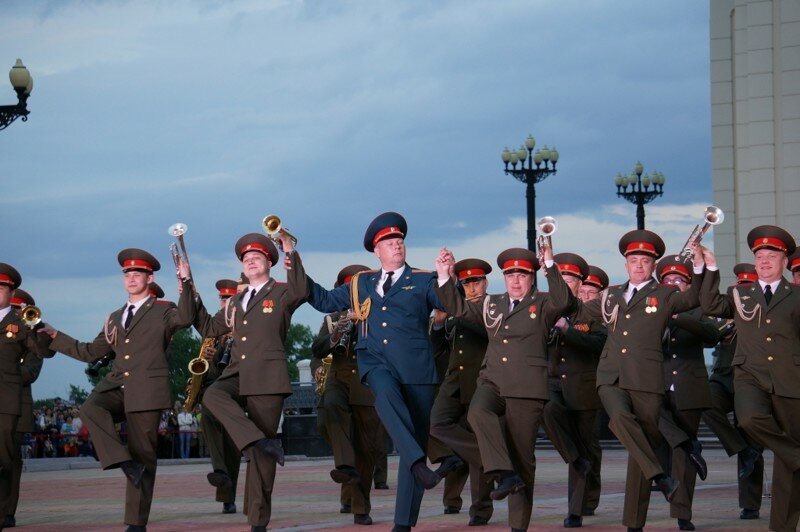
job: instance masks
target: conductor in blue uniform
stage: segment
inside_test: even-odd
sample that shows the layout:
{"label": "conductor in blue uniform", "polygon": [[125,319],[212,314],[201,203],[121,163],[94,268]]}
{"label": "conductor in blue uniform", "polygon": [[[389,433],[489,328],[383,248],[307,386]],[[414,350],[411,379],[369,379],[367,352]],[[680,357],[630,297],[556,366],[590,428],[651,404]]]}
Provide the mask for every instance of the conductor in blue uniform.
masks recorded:
{"label": "conductor in blue uniform", "polygon": [[428,330],[429,316],[434,308],[442,309],[434,290],[436,273],[411,269],[405,262],[406,252],[404,241],[407,231],[407,221],[398,213],[388,212],[377,216],[367,228],[363,246],[375,255],[380,263],[380,269],[363,272],[347,284],[328,291],[306,276],[299,256],[296,252],[289,255],[288,263],[290,282],[307,283],[309,291],[309,303],[317,310],[327,313],[353,308],[358,318],[357,362],[361,379],[375,393],[375,407],[400,454],[394,525],[393,531],[406,531],[416,524],[424,489],[433,488],[447,471],[433,471],[427,467],[426,456],[430,415],[438,382]]}

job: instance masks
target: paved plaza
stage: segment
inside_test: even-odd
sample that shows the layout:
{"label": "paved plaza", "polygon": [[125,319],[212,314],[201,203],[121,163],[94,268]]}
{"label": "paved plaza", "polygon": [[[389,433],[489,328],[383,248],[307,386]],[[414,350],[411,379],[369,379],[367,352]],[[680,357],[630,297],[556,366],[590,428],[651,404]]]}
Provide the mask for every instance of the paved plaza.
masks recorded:
{"label": "paved plaza", "polygon": [[[68,470],[35,471],[42,465],[29,462],[31,467],[23,475],[20,507],[17,513],[18,528],[27,531],[91,531],[122,530],[124,480],[119,470],[105,472],[94,466]],[[332,459],[292,459],[278,471],[273,500],[272,530],[337,530],[384,531],[391,529],[395,490],[372,491],[373,527],[353,526],[352,516],[339,514],[338,486],[329,479]],[[189,463],[160,464],[148,531],[249,531],[244,515],[223,515],[205,478],[210,466],[207,461],[194,460]],[[698,482],[693,520],[699,530],[767,530],[770,499],[764,498],[761,520],[739,521],[738,514],[735,458],[728,458],[722,450],[710,449],[704,453],[709,465],[708,481]],[[566,513],[566,466],[554,450],[539,450],[537,454],[537,474],[531,530],[563,530],[561,523]],[[626,454],[623,450],[604,451],[602,496],[596,516],[584,518],[584,528],[594,530],[619,530],[623,504]],[[417,530],[466,530],[468,499],[460,514],[443,516],[442,484],[425,494]],[[669,518],[669,509],[661,494],[653,493],[646,529],[677,530],[676,521]],[[497,504],[489,526],[470,530],[507,530],[507,504],[502,501]],[[390,457],[389,486],[396,487],[397,457]],[[243,466],[237,500],[241,512],[244,471]],[[767,470],[771,476],[772,456],[767,455]]]}

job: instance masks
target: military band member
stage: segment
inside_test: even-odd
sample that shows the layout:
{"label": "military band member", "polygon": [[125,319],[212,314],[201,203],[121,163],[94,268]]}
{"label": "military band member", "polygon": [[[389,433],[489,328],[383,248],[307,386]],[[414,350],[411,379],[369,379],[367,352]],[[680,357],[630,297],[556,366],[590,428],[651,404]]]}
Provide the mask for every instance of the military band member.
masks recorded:
{"label": "military band member", "polygon": [[[272,241],[262,234],[252,233],[243,236],[235,243],[234,250],[250,283],[246,290],[228,299],[224,308],[211,317],[199,301],[196,327],[203,337],[215,337],[231,332],[233,337],[230,362],[219,377],[205,392],[202,403],[204,411],[210,412],[223,426],[236,445],[248,460],[246,482],[245,512],[252,532],[264,532],[270,520],[272,493],[277,463],[283,466],[284,454],[277,433],[285,398],[292,393],[284,345],[292,314],[305,299],[305,286],[300,290],[290,283],[278,283],[270,275],[271,268],[278,262],[278,251]],[[283,249],[290,249],[289,237],[281,237]]]}
{"label": "military band member", "polygon": [[[15,454],[13,462],[13,474],[10,495],[8,505],[5,509],[3,523],[0,528],[10,528],[16,526],[15,514],[18,505],[21,476],[23,465],[23,457],[21,451],[23,436],[27,433],[34,433],[36,429],[33,417],[32,383],[38,378],[43,364],[43,359],[34,353],[29,352],[20,357],[21,365],[20,370],[21,374],[22,394],[20,400],[20,416],[16,428],[14,446]],[[20,288],[15,288],[10,304],[18,314],[27,306],[36,304],[32,296]]]}
{"label": "military band member", "polygon": [[607,289],[596,306],[594,301],[588,306],[600,315],[607,328],[608,336],[599,360],[597,374],[598,393],[610,420],[609,427],[629,452],[623,520],[622,524],[630,530],[641,530],[645,523],[650,497],[650,485],[653,480],[668,502],[674,498],[679,482],[664,473],[654,450],[663,439],[659,431],[660,413],[663,407],[665,384],[664,377],[662,340],[669,318],[674,314],[696,308],[699,302],[696,288],[683,293],[675,287],[659,285],[653,277],[656,261],[664,254],[665,246],[662,239],[655,233],[645,230],[635,230],[627,233],[619,240],[619,251],[625,258],[625,266],[629,279],[625,284]]}
{"label": "military band member", "polygon": [[[494,501],[509,497],[509,525],[514,530],[525,530],[529,526],[532,509],[535,467],[534,445],[544,405],[548,398],[547,379],[547,337],[558,318],[569,311],[569,289],[552,260],[552,251],[548,246],[544,254],[550,293],[541,293],[533,285],[533,277],[540,264],[536,256],[531,250],[514,248],[502,251],[496,261],[503,272],[507,291],[501,295],[489,295],[482,304],[467,301],[460,295],[450,275],[455,263],[452,253],[445,249],[441,251],[436,263],[438,281],[436,290],[448,314],[486,327],[489,340],[484,363],[478,378],[477,387],[468,411],[468,421],[476,436],[484,471],[497,479],[497,485],[490,495]],[[500,419],[505,416],[505,427]]]}
{"label": "military band member", "polygon": [[[671,316],[664,338],[664,370],[666,405],[677,425],[692,439],[696,439],[702,411],[712,407],[703,347],[713,347],[720,340],[716,322],[704,316],[700,307]],[[690,462],[688,455],[683,448],[671,449],[671,476],[680,482],[676,495],[670,503],[670,516],[677,519],[679,530],[695,530],[692,520],[692,506],[696,476],[696,469]],[[677,287],[682,292],[689,290],[693,269],[691,262],[674,255],[668,255],[660,260],[656,268],[657,279],[664,285]]]}
{"label": "military band member", "polygon": [[[718,326],[721,336],[720,342],[714,350],[712,372],[709,380],[712,408],[703,412],[702,419],[716,435],[729,456],[737,455],[740,519],[758,519],[762,500],[764,461],[761,448],[743,431],[738,427],[738,423],[731,425],[727,415],[734,410],[734,373],[732,362],[736,347],[736,328],[732,320],[722,320]],[[759,280],[754,264],[740,263],[732,269],[737,277],[737,285],[748,285]]]}
{"label": "military band member", "polygon": [[[370,495],[374,469],[374,454],[371,450],[379,421],[374,406],[374,396],[371,390],[361,383],[358,374],[355,347],[357,336],[350,314],[346,311],[327,315],[312,346],[312,356],[321,360],[331,354],[332,361],[325,371],[320,407],[323,411],[322,420],[326,437],[333,450],[335,468],[330,473],[331,479],[342,485],[343,503],[349,505],[355,525],[372,525]],[[362,265],[350,265],[339,271],[335,287],[348,285],[355,274],[370,269]]]}
{"label": "military band member", "polygon": [[783,277],[783,270],[788,266],[788,257],[796,251],[795,239],[786,231],[776,226],[762,225],[748,232],[747,242],[753,252],[758,280],[750,285],[730,287],[726,295],[719,294],[719,274],[716,258],[712,252],[703,247],[703,255],[707,270],[700,294],[703,310],[709,315],[734,319],[737,332],[737,347],[732,364],[734,368],[735,410],[740,427],[759,444],[773,451],[774,457],[770,529],[778,531],[796,530],[800,515],[800,426],[796,421],[800,415],[800,367],[798,363],[800,340],[800,287],[787,282]]}
{"label": "military band member", "polygon": [[796,285],[800,285],[800,251],[796,251],[789,258],[787,268],[791,273],[792,283]]}
{"label": "military band member", "polygon": [[[455,476],[460,480],[461,458],[467,459],[471,493],[471,501],[469,526],[479,526],[487,524],[493,513],[493,505],[489,493],[491,489],[491,478],[483,473],[477,441],[467,422],[468,408],[476,389],[478,376],[486,351],[488,341],[485,326],[449,316],[439,310],[434,312],[442,317],[440,325],[434,325],[431,334],[435,352],[443,352],[443,359],[448,363],[442,373],[443,379],[436,397],[431,415],[431,441],[437,441],[438,456],[431,456],[431,462],[440,463],[443,470],[456,469],[445,476],[445,495],[447,495],[447,481]],[[468,258],[454,264],[454,274],[463,288],[466,299],[478,303],[483,302],[488,286],[487,274],[492,271],[492,267],[482,259]],[[458,462],[452,463],[455,458]]]}
{"label": "military band member", "polygon": [[[602,457],[597,430],[597,414],[600,404],[596,389],[596,371],[599,356],[606,339],[606,328],[587,312],[581,299],[571,314],[559,318],[551,332],[548,345],[548,376],[549,400],[543,411],[543,421],[548,436],[568,466],[568,515],[564,521],[564,528],[582,527],[582,516],[588,505],[589,476],[593,467],[601,463]],[[589,266],[581,256],[570,253],[558,253],[554,258],[562,276],[573,295],[578,296],[584,281],[590,274]]]}
{"label": "military band member", "polygon": [[[216,501],[223,503],[222,513],[232,514],[237,512],[235,499],[242,454],[219,421],[201,404],[200,428],[202,433],[200,437],[205,438],[213,471],[207,475],[208,482],[216,488]],[[228,333],[217,337],[214,346],[204,355],[210,366],[204,377],[198,400],[202,402],[202,396],[205,391],[219,376],[229,363],[233,337]],[[224,279],[218,280],[215,284],[218,293],[220,308],[223,310],[229,299],[247,288],[249,282],[243,274],[241,280]]]}
{"label": "military band member", "polygon": [[[160,264],[149,252],[129,247],[119,253],[118,258],[128,299],[124,306],[112,312],[105,321],[102,330],[92,342],[84,343],[48,326],[44,330],[53,338],[49,348],[85,362],[92,362],[112,354],[115,360],[114,368],[94,389],[81,409],[81,416],[89,431],[103,469],[121,468],[128,480],[126,487],[125,522],[129,532],[144,531],[148,521],[155,482],[157,435],[161,411],[171,407],[168,363],[165,353],[174,332],[191,324],[194,313],[191,283],[185,280],[178,306],[168,301],[157,301],[149,294],[149,285],[153,280],[153,274],[160,269]],[[123,420],[127,422],[127,445],[121,441],[115,425]],[[186,279],[189,269],[181,263],[181,273]]]}
{"label": "military band member", "polygon": [[289,278],[309,287],[309,303],[318,310],[327,313],[352,309],[359,320],[356,349],[359,373],[362,381],[367,383],[375,395],[375,406],[400,455],[394,523],[394,531],[406,531],[416,524],[424,489],[431,489],[441,478],[427,466],[426,457],[430,413],[438,381],[428,331],[428,320],[432,310],[441,306],[434,292],[435,274],[414,270],[405,263],[407,223],[399,213],[387,212],[376,217],[367,228],[364,239],[364,247],[375,254],[381,265],[381,270],[360,275],[349,284],[328,291],[306,276],[298,253],[289,254]]}

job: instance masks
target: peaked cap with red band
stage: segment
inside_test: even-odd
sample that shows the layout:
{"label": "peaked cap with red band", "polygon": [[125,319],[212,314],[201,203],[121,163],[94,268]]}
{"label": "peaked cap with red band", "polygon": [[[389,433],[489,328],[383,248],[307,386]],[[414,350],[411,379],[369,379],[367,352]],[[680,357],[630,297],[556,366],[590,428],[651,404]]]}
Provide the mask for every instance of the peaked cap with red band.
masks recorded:
{"label": "peaked cap with red band", "polygon": [[337,276],[337,279],[334,286],[335,287],[350,283],[351,279],[355,274],[360,272],[367,271],[370,269],[368,266],[357,264],[352,264],[354,265],[349,265],[341,269]]}
{"label": "peaked cap with red band", "polygon": [[504,274],[516,271],[521,271],[527,273],[532,273],[538,270],[540,266],[537,256],[533,251],[523,248],[510,248],[498,254],[497,263]]}
{"label": "peaked cap with red band", "polygon": [[148,287],[148,291],[150,295],[151,295],[157,299],[162,299],[165,294],[162,288],[155,282],[151,282]]}
{"label": "peaked cap with red band", "polygon": [[787,269],[792,272],[796,272],[800,271],[800,249],[797,249],[790,257],[787,265]]}
{"label": "peaked cap with red band", "polygon": [[656,276],[660,283],[663,281],[664,276],[675,274],[679,275],[689,282],[691,282],[693,271],[693,263],[689,260],[681,261],[677,255],[668,255],[661,259],[656,266]]}
{"label": "peaked cap with red band", "polygon": [[796,246],[795,241],[791,234],[779,227],[770,225],[763,225],[755,228],[750,231],[747,236],[748,245],[753,253],[761,249],[770,249],[784,252],[788,256],[793,255],[796,250]]}
{"label": "peaked cap with red band", "polygon": [[235,254],[241,262],[245,253],[252,251],[256,251],[262,253],[270,261],[271,265],[275,265],[279,259],[278,251],[272,240],[265,235],[258,233],[248,233],[240,238],[235,245]]}
{"label": "peaked cap with red band", "polygon": [[21,284],[22,278],[18,271],[10,265],[5,263],[0,263],[0,283],[9,286],[13,290]]}
{"label": "peaked cap with red band", "polygon": [[749,263],[739,263],[734,266],[733,271],[737,278],[737,284],[751,283],[757,281],[758,277],[755,266]]}
{"label": "peaked cap with red band", "polygon": [[647,230],[634,230],[623,235],[619,242],[619,250],[622,255],[626,257],[633,254],[641,254],[650,256],[656,259],[662,258],[666,248],[662,239],[654,232]]}
{"label": "peaked cap with red band", "polygon": [[215,286],[218,292],[219,299],[225,299],[236,295],[239,281],[228,279],[221,279],[216,282]]}
{"label": "peaked cap with red band", "polygon": [[146,251],[136,248],[128,248],[122,250],[118,255],[118,261],[124,272],[131,271],[144,271],[148,273],[152,273],[160,270],[160,264],[156,258]]}
{"label": "peaked cap with red band", "polygon": [[24,306],[30,306],[36,304],[34,298],[28,293],[24,290],[18,288],[15,289],[10,302],[11,305],[17,308],[20,308]]}
{"label": "peaked cap with red band", "polygon": [[594,286],[601,290],[605,290],[609,284],[609,278],[606,272],[597,266],[589,265],[589,272],[583,283]]}
{"label": "peaked cap with red band", "polygon": [[407,223],[404,217],[398,213],[394,212],[385,212],[376,217],[369,225],[365,233],[364,240],[364,246],[367,251],[374,252],[375,244],[381,240],[389,238],[405,238],[407,231]]}
{"label": "peaked cap with red band", "polygon": [[455,263],[454,267],[457,279],[460,281],[465,281],[469,279],[483,279],[493,270],[490,264],[483,260],[475,258],[466,258]]}
{"label": "peaked cap with red band", "polygon": [[582,280],[588,276],[589,272],[589,264],[580,256],[573,253],[560,253],[553,256],[553,258],[559,269],[562,274],[566,274],[574,276]]}

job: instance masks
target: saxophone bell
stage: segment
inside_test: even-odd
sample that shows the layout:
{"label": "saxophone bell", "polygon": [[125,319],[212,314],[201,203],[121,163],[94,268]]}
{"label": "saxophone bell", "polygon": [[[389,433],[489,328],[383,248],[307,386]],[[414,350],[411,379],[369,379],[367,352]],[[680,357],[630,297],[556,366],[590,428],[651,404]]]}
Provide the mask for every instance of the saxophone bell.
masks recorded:
{"label": "saxophone bell", "polygon": [[204,376],[207,372],[210,366],[204,355],[208,350],[213,349],[216,339],[212,337],[203,339],[199,351],[198,356],[188,362],[188,369],[191,375],[187,383],[186,392],[186,397],[183,408],[185,412],[190,412],[194,407],[198,400]]}

